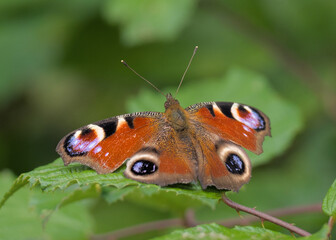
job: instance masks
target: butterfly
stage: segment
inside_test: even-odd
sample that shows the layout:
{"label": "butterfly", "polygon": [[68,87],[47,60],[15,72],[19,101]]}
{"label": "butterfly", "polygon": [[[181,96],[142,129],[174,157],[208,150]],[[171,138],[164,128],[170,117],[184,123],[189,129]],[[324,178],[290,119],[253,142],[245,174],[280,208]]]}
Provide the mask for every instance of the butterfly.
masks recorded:
{"label": "butterfly", "polygon": [[58,144],[56,150],[63,160],[65,165],[76,162],[86,165],[94,169],[99,175],[113,172],[127,161],[124,173],[125,177],[141,182],[155,184],[162,186],[180,183],[186,184],[199,181],[203,189],[212,186],[221,189],[237,191],[250,180],[252,167],[248,156],[243,148],[258,154],[262,153],[262,145],[265,135],[270,136],[270,120],[265,114],[255,108],[242,104],[230,102],[201,102],[183,109],[178,100],[168,93],[164,104],[165,112],[140,112],[122,115],[96,122],[80,128],[66,135]]}

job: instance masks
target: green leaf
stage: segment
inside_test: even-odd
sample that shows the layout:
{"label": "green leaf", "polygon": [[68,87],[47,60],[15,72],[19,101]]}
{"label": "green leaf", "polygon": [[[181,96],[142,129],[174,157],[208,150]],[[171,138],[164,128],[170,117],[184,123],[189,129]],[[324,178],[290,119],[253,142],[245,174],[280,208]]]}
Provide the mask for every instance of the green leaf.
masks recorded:
{"label": "green leaf", "polygon": [[[42,230],[36,214],[35,212],[28,208],[27,204],[28,200],[28,191],[29,190],[25,189],[19,192],[16,196],[12,198],[0,212],[0,239],[24,239],[24,237],[38,238],[42,234]],[[0,193],[3,194],[13,181],[14,177],[10,172],[1,172],[0,177]]]}
{"label": "green leaf", "polygon": [[[294,105],[281,98],[272,88],[264,77],[253,72],[236,68],[229,71],[226,75],[221,78],[213,79],[209,78],[198,82],[193,82],[189,85],[185,84],[181,89],[178,95],[181,104],[185,107],[199,102],[216,101],[222,101],[243,103],[259,109],[269,116],[271,123],[272,138],[266,137],[263,145],[264,153],[259,156],[248,153],[254,166],[260,164],[267,162],[272,158],[281,154],[290,146],[294,138],[303,126],[303,121],[299,109]],[[138,96],[131,98],[127,104],[129,112],[140,111],[163,111],[163,101],[162,97],[154,91],[150,89],[141,91]],[[163,92],[170,92],[174,93],[176,89],[170,89]]]}
{"label": "green leaf", "polygon": [[180,230],[173,231],[173,232],[164,236],[158,237],[151,240],[163,240],[186,239],[184,240],[193,239],[202,239],[221,240],[225,239],[236,240],[254,239],[273,240],[292,240],[296,239],[309,240],[327,240],[327,236],[329,232],[329,227],[326,225],[318,232],[308,237],[297,238],[263,228],[253,227],[248,226],[244,227],[237,226],[231,229],[217,224],[210,224],[200,225],[196,227]]}
{"label": "green leaf", "polygon": [[[97,200],[90,206],[91,212],[95,222],[95,234],[98,234],[110,232],[117,230],[133,227],[137,225],[162,220],[180,217],[175,215],[170,212],[158,211],[150,207],[144,206],[140,203],[136,202],[133,203],[127,200],[115,202],[114,204],[109,204],[102,199]],[[160,236],[156,230],[155,233],[157,234],[151,234],[150,237]],[[126,238],[129,239],[148,239],[149,237],[145,238],[141,238],[137,235],[138,238]],[[165,233],[169,233],[166,228]]]}
{"label": "green leaf", "polygon": [[197,1],[193,0],[183,0],[185,1],[173,0],[168,1],[166,0],[107,0],[104,9],[105,18],[109,21],[121,25],[121,37],[125,44],[132,45],[136,45],[141,43],[150,42],[158,40],[172,40],[181,32],[188,22],[196,6]]}
{"label": "green leaf", "polygon": [[268,240],[266,239],[275,240],[280,240],[295,239],[295,238],[285,235],[281,233],[274,232],[263,228],[249,227],[236,227],[232,229],[227,228],[223,226],[216,224],[206,224],[204,225],[199,225],[199,226],[183,230],[177,230],[171,233],[161,237],[154,238],[153,240],[166,240],[183,239],[187,240],[198,239],[210,239],[214,240],[219,239],[217,240],[228,239],[232,240],[253,239],[259,239]]}
{"label": "green leaf", "polygon": [[180,185],[176,185],[169,187],[159,187],[155,185],[149,184],[142,184],[141,188],[137,188],[127,196],[127,200],[141,205],[150,208],[161,211],[167,211],[177,213],[183,213],[186,209],[200,206],[205,205],[214,209],[219,200],[221,195],[220,191],[212,190],[204,190],[197,184]]}
{"label": "green leaf", "polygon": [[[36,202],[31,201],[32,194],[36,199],[39,194],[40,204],[43,200],[40,191],[24,188],[10,199],[0,212],[0,239],[75,239],[85,239],[92,234],[93,223],[87,208],[83,202],[77,202],[68,206],[66,206],[53,214],[48,223],[43,228],[43,219],[41,219],[41,208],[35,205]],[[3,194],[13,182],[14,176],[8,172],[0,172],[0,194]],[[65,196],[59,192],[57,193],[50,193],[53,195],[44,194],[44,199],[48,202],[52,201],[53,198],[60,199]]]}
{"label": "green leaf", "polygon": [[[52,163],[38,168],[28,173],[21,174],[14,183],[9,191],[4,196],[0,206],[2,206],[5,202],[13,193],[26,184],[28,184],[32,187],[39,187],[46,192],[52,192],[58,189],[63,190],[68,189],[82,191],[81,188],[88,187],[90,197],[98,192],[97,185],[102,188],[103,195],[107,201],[112,202],[117,201],[132,192],[136,193],[138,199],[140,193],[146,196],[156,196],[156,194],[165,193],[182,196],[186,198],[183,202],[187,203],[189,200],[193,199],[199,202],[198,204],[205,204],[213,208],[214,208],[221,197],[221,192],[216,190],[211,190],[203,191],[201,187],[197,184],[193,184],[168,187],[161,187],[151,184],[145,184],[128,179],[123,176],[123,168],[111,174],[99,174],[87,167],[77,164],[73,164],[69,166],[64,166],[61,159],[57,159]],[[65,199],[64,199],[62,204],[87,197],[87,191],[79,195],[76,191],[73,196],[69,196]],[[184,204],[185,208],[187,208],[189,204]],[[92,191],[92,185],[96,190]],[[122,191],[118,193],[117,189]],[[162,203],[162,196],[160,200]]]}
{"label": "green leaf", "polygon": [[34,207],[36,211],[40,214],[43,221],[43,225],[46,225],[50,219],[53,215],[55,213],[62,207],[66,206],[71,203],[76,202],[83,199],[94,198],[98,197],[101,192],[101,187],[97,184],[93,184],[91,185],[87,185],[79,188],[78,186],[73,185],[66,190],[68,191],[57,191],[50,193],[46,194],[46,193],[33,194],[30,200],[30,205]]}
{"label": "green leaf", "polygon": [[303,237],[298,239],[307,240],[328,240],[328,234],[329,234],[331,230],[329,226],[326,224],[325,224],[320,231],[319,231],[308,237]]}
{"label": "green leaf", "polygon": [[336,217],[336,180],[335,180],[332,185],[329,189],[326,196],[325,197],[323,201],[322,208],[323,212],[330,216]]}
{"label": "green leaf", "polygon": [[120,189],[113,187],[108,188],[104,188],[103,194],[103,198],[109,203],[111,204],[123,199],[129,194],[134,191],[136,187],[134,186],[130,186]]}

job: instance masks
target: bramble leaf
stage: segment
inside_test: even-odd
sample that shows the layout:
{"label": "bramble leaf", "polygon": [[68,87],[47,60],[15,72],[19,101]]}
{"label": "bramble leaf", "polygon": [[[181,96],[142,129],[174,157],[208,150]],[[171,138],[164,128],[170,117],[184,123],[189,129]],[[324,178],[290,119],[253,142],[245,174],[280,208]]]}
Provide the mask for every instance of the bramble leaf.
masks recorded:
{"label": "bramble leaf", "polygon": [[[62,200],[61,205],[73,201],[89,197],[96,196],[97,192],[97,188],[102,190],[104,198],[109,202],[114,202],[128,195],[132,195],[140,201],[139,196],[143,196],[146,203],[146,197],[151,197],[153,201],[157,198],[157,204],[162,205],[163,201],[162,196],[157,196],[161,193],[171,199],[171,195],[178,196],[174,198],[180,200],[176,202],[185,203],[179,207],[184,208],[190,207],[190,200],[194,200],[200,204],[204,204],[214,208],[221,196],[221,192],[214,190],[203,191],[201,187],[197,184],[179,185],[168,187],[161,187],[151,184],[145,184],[125,178],[123,174],[123,168],[111,174],[99,174],[87,167],[77,164],[73,164],[69,166],[64,166],[61,159],[57,159],[53,163],[37,168],[33,171],[21,174],[13,184],[11,188],[5,195],[2,200],[0,208],[4,203],[12,194],[23,186],[28,184],[32,187],[38,187],[47,192],[53,192],[57,190],[66,190],[71,188],[72,194]],[[82,188],[87,188],[91,191],[83,191]],[[186,201],[181,201],[180,197],[186,198]],[[92,192],[92,188],[96,189]]]}
{"label": "bramble leaf", "polygon": [[[0,212],[0,239],[14,239],[18,240],[29,239],[72,239],[76,240],[85,239],[93,232],[93,223],[87,207],[83,202],[77,202],[68,206],[66,206],[54,213],[47,224],[43,225],[44,217],[46,213],[50,216],[50,211],[47,210],[51,208],[63,198],[65,194],[58,191],[50,194],[42,194],[36,189],[30,189],[24,188],[10,199],[2,208]],[[13,182],[14,178],[13,174],[4,171],[0,173],[0,194],[3,195],[3,194]],[[37,198],[39,202],[35,202]]]}
{"label": "bramble leaf", "polygon": [[335,180],[329,189],[326,196],[323,201],[322,208],[323,212],[330,216],[336,217],[336,180]]}
{"label": "bramble leaf", "polygon": [[218,240],[223,239],[238,240],[247,239],[280,240],[287,240],[295,238],[280,233],[261,228],[253,227],[236,227],[231,229],[217,224],[207,224],[203,225],[199,225],[199,226],[183,230],[177,230],[167,235],[160,237],[152,239],[155,240],[166,240],[183,239],[187,240],[198,239],[211,239]]}
{"label": "bramble leaf", "polygon": [[183,239],[187,240],[200,239],[204,239],[221,240],[225,239],[236,240],[255,239],[272,240],[293,240],[297,239],[308,240],[327,240],[328,226],[324,226],[320,231],[308,237],[297,238],[297,237],[286,235],[282,233],[269,230],[262,228],[248,226],[244,227],[237,226],[233,228],[227,228],[223,226],[216,224],[206,224],[182,230],[176,230],[171,233],[160,237],[154,238],[151,240],[168,240]]}

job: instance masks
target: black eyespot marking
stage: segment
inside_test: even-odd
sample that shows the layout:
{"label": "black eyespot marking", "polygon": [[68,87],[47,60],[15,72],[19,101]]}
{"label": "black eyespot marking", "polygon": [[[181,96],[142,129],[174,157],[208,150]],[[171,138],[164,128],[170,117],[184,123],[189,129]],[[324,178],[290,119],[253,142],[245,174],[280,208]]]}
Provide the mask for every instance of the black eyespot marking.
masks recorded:
{"label": "black eyespot marking", "polygon": [[234,174],[238,174],[240,175],[244,173],[245,169],[245,165],[244,163],[238,155],[235,154],[231,154],[227,156],[225,163],[226,167],[228,170],[230,172]]}
{"label": "black eyespot marking", "polygon": [[90,134],[93,130],[91,128],[87,127],[83,129],[82,128],[80,135],[83,136]]}
{"label": "black eyespot marking", "polygon": [[233,119],[234,118],[231,112],[231,108],[233,104],[234,103],[216,103],[216,104],[224,115],[228,117]]}
{"label": "black eyespot marking", "polygon": [[131,129],[134,129],[134,123],[133,122],[134,118],[129,116],[130,117],[126,117],[124,118],[128,125]]}
{"label": "black eyespot marking", "polygon": [[156,166],[153,162],[146,160],[139,160],[135,162],[131,168],[131,171],[136,175],[147,175],[152,174],[158,170],[157,164]]}
{"label": "black eyespot marking", "polygon": [[244,106],[239,104],[238,109],[239,111],[247,113],[245,112],[249,112],[244,108]]}
{"label": "black eyespot marking", "polygon": [[[82,156],[86,154],[88,152],[80,152],[73,149],[73,137],[75,133],[70,134],[66,139],[65,138],[63,149],[64,147],[65,152],[71,157]],[[87,134],[89,133],[84,133]],[[82,133],[83,135],[83,132]]]}
{"label": "black eyespot marking", "polygon": [[98,126],[102,128],[103,128],[103,129],[105,133],[105,138],[106,138],[115,133],[116,132],[117,124],[117,119],[115,120],[109,121],[102,123],[101,122]]}
{"label": "black eyespot marking", "polygon": [[253,108],[250,109],[257,115],[259,122],[259,126],[254,130],[259,131],[264,130],[266,127],[265,121],[262,115],[260,114],[259,114],[258,110],[257,110]]}
{"label": "black eyespot marking", "polygon": [[209,111],[212,116],[215,117],[215,114],[213,109],[213,105],[211,104],[207,105],[206,106],[206,107]]}

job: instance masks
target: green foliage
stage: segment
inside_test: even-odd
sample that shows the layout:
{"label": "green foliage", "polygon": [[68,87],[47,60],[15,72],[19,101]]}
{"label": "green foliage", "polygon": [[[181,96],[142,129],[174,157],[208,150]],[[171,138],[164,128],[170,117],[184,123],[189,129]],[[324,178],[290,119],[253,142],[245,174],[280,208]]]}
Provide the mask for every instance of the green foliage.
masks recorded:
{"label": "green foliage", "polygon": [[196,227],[183,230],[178,230],[164,236],[155,238],[152,240],[168,240],[183,239],[187,240],[198,239],[220,240],[227,239],[233,240],[252,239],[275,240],[305,239],[306,240],[327,240],[328,227],[326,226],[319,232],[309,237],[302,238],[298,238],[282,234],[278,232],[271,231],[263,228],[251,227],[235,227],[231,229],[215,224],[207,224],[205,225],[200,225]]}
{"label": "green foliage", "polygon": [[[36,79],[36,76],[41,73],[42,68],[44,72],[55,65],[60,57],[60,50],[69,36],[69,33],[76,22],[86,18],[94,8],[95,4],[90,1],[81,1],[81,6],[78,10],[78,5],[73,0],[71,4],[66,1],[59,1],[49,8],[48,13],[39,12],[31,17],[23,16],[13,21],[9,16],[17,11],[26,11],[22,9],[37,6],[43,1],[35,0],[22,2],[18,1],[1,1],[0,6],[0,13],[2,16],[2,21],[0,21],[0,52],[2,53],[0,57],[0,70],[1,74],[0,83],[0,109],[4,108],[6,103],[10,102],[21,90],[30,85],[28,83],[32,79]],[[75,18],[71,15],[71,11],[81,12]],[[3,21],[7,17],[7,21]]]}
{"label": "green foliage", "polygon": [[[84,202],[77,202],[56,211],[49,220],[48,224],[44,228],[43,221],[43,217],[46,215],[50,215],[49,210],[53,204],[58,204],[60,199],[64,198],[64,194],[59,192],[49,193],[51,194],[41,193],[36,189],[30,189],[24,188],[11,198],[2,208],[0,212],[0,239],[79,239],[85,239],[92,233],[93,227],[87,206]],[[8,172],[0,172],[0,194],[3,195],[11,185],[14,178],[14,176]]]}
{"label": "green foliage", "polygon": [[162,40],[166,41],[176,38],[177,36],[189,21],[190,17],[194,10],[197,2],[196,0],[183,0],[185,1],[173,0],[168,1],[162,0],[148,0],[144,1],[140,0],[108,0],[104,8],[105,18],[112,23],[118,23],[121,27],[121,36],[124,42],[129,45],[140,45],[138,44]]}
{"label": "green foliage", "polygon": [[[169,206],[170,209],[176,208],[183,210],[194,205],[192,203],[194,199],[199,204],[205,204],[210,207],[214,208],[221,196],[220,191],[203,191],[201,187],[196,184],[192,184],[185,186],[168,187],[164,188],[151,184],[144,184],[128,179],[123,176],[123,169],[109,174],[98,174],[93,170],[78,164],[74,164],[68,167],[64,166],[62,160],[58,159],[52,163],[38,168],[30,172],[20,175],[14,183],[9,191],[2,200],[0,206],[16,191],[27,183],[33,187],[39,186],[44,192],[53,192],[57,190],[67,190],[71,193],[57,205],[59,206],[85,198],[97,197],[103,187],[103,197],[105,197],[108,202],[112,203],[130,194],[138,201],[142,201],[138,196],[148,197],[152,198],[150,205],[156,205],[167,206],[168,203],[176,202],[175,206]],[[149,202],[145,198],[144,203]]]}
{"label": "green foliage", "polygon": [[327,193],[327,194],[324,199],[323,202],[322,208],[325,214],[326,213],[328,215],[333,217],[336,218],[336,180],[335,180],[330,188]]}

